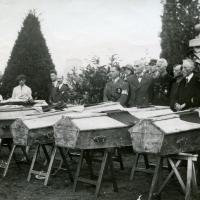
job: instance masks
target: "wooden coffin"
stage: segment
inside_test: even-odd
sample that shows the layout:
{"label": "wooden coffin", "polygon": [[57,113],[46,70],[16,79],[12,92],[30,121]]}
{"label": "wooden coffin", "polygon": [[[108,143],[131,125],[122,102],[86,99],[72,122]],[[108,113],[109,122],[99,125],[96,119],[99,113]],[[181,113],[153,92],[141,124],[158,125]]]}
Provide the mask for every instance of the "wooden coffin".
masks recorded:
{"label": "wooden coffin", "polygon": [[54,126],[54,131],[55,143],[57,146],[69,148],[86,149],[93,149],[106,148],[126,146],[131,146],[131,141],[130,136],[128,132],[128,129],[130,126],[106,115],[107,114],[93,116],[84,116],[80,117],[76,116],[71,117],[63,116]]}
{"label": "wooden coffin", "polygon": [[[53,125],[63,116],[71,116],[69,117],[78,116],[78,117],[85,116],[89,116],[92,114],[90,113],[81,113],[73,112],[70,108],[70,111],[65,111],[44,113],[36,115],[30,116],[26,116],[22,118],[16,120],[11,126],[11,133],[13,138],[13,142],[17,145],[31,145],[36,143],[45,144],[54,142],[54,140]],[[104,114],[98,114],[94,113],[93,116],[100,115],[106,115]]]}
{"label": "wooden coffin", "polygon": [[23,146],[31,145],[35,143],[50,143],[54,142],[53,131],[53,127],[54,123],[58,121],[61,117],[64,114],[69,113],[66,111],[62,111],[58,112],[53,112],[38,114],[39,115],[28,116],[15,120],[13,124],[11,126],[11,132],[13,139],[14,144],[19,145],[25,145]]}
{"label": "wooden coffin", "polygon": [[0,138],[11,138],[10,127],[11,124],[18,118],[23,117],[27,115],[32,115],[40,113],[42,113],[42,110],[39,108],[26,108],[22,106],[1,106],[0,109]]}
{"label": "wooden coffin", "polygon": [[186,112],[182,114],[178,113],[171,114],[155,117],[151,119],[145,119],[140,121],[134,126],[129,130],[131,136],[132,144],[134,150],[139,153],[150,153],[164,155],[176,154],[176,153],[197,151],[200,150],[200,120],[198,112]]}
{"label": "wooden coffin", "polygon": [[[108,110],[102,106],[99,111],[100,105],[97,110],[96,107],[94,110],[90,108],[85,111],[91,110],[91,116],[93,111],[95,112],[100,111],[106,112],[106,116],[98,116],[94,117],[88,116],[80,118],[76,118],[76,116],[72,117],[64,117],[60,120],[54,125],[54,131],[55,141],[56,145],[63,147],[71,148],[88,149],[107,148],[114,147],[131,146],[130,135],[127,131],[128,127],[133,126],[140,119],[137,117],[135,117],[135,113],[143,113],[142,116],[146,116],[144,113],[148,111],[152,113],[147,116],[154,116],[162,113],[161,109],[163,110],[167,110],[167,113],[171,113],[171,110],[168,108],[161,108],[155,107],[140,109],[136,108],[126,109],[113,109],[110,106]],[[153,110],[160,111],[156,114],[152,114]]]}
{"label": "wooden coffin", "polygon": [[[115,140],[119,140],[117,141],[115,146],[126,146],[131,145],[130,136],[126,129],[124,136],[126,142],[121,142],[121,135],[123,131],[120,133],[119,129],[123,127],[117,127],[123,125],[127,128],[135,124],[139,120],[131,114],[126,111],[119,111],[121,107],[117,104],[107,103],[105,107],[101,104],[96,106],[92,106],[85,109],[84,112],[75,112],[71,109],[66,110],[61,112],[47,113],[26,117],[16,120],[13,124],[11,130],[13,138],[15,144],[22,145],[31,145],[34,143],[46,143],[54,141],[54,133],[52,128],[57,121],[61,119],[61,116],[69,117],[70,121],[79,119],[80,122],[82,117],[83,124],[84,120],[87,127],[88,121],[97,127],[93,126],[93,127],[87,130],[86,129],[82,130],[80,128],[81,135],[82,137],[82,131],[89,133],[94,132],[98,135],[109,132],[114,132],[112,131],[116,129],[117,134],[115,134]],[[69,138],[67,139],[64,137],[71,137],[70,135],[71,129],[66,129],[63,121],[61,126],[56,126],[62,129],[60,132],[64,135],[57,138],[64,138],[62,145],[67,146]],[[79,143],[77,143],[79,149],[83,138],[78,138]],[[111,126],[110,122],[115,122],[116,126]],[[154,110],[159,108],[151,108],[150,111]],[[142,109],[142,113],[146,111],[146,109]],[[102,111],[108,113],[97,113]],[[112,144],[111,146],[114,146],[114,141]],[[89,148],[95,147],[93,146],[87,147]],[[67,121],[67,128],[68,126],[68,120]],[[97,121],[98,119],[103,121]],[[105,123],[105,121],[110,123]],[[85,144],[87,142],[82,142]],[[97,130],[94,129],[97,128]],[[103,130],[106,129],[106,131]]]}

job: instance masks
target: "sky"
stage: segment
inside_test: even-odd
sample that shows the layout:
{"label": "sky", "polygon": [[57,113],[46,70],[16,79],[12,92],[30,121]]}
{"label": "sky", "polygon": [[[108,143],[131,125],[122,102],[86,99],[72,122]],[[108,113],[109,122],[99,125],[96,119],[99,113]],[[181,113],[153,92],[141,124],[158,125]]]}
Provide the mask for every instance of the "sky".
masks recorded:
{"label": "sky", "polygon": [[94,55],[100,57],[100,64],[104,64],[108,63],[108,58],[113,54],[117,54],[120,59],[121,65],[131,64],[142,57],[147,57],[158,58],[161,50],[159,34],[161,31],[161,22],[162,6],[159,0],[71,0],[0,0],[0,71],[4,71],[18,33],[29,10],[35,9],[41,24],[41,29],[46,41],[48,47],[57,70],[62,73],[68,72],[75,65],[85,66]]}

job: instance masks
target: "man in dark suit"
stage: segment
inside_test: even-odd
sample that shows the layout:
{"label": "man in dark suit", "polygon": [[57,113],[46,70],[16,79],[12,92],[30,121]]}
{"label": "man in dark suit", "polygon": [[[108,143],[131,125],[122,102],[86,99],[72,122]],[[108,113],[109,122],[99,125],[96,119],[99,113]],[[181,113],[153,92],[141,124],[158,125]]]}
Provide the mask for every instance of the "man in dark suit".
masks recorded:
{"label": "man in dark suit", "polygon": [[62,109],[62,108],[66,107],[66,105],[68,98],[68,88],[67,86],[63,84],[63,77],[61,76],[62,77],[57,76],[57,72],[54,70],[53,69],[50,73],[50,77],[52,82],[50,86],[50,87],[49,91],[50,89],[49,104],[50,104],[52,108],[58,109]]}
{"label": "man in dark suit", "polygon": [[162,58],[158,60],[156,66],[155,65],[156,72],[157,72],[155,77],[154,78],[152,86],[151,101],[152,104],[154,105],[169,106],[170,102],[170,95],[171,87],[173,80],[173,79],[167,72],[167,61],[164,59]]}
{"label": "man in dark suit", "polygon": [[182,69],[182,65],[180,64],[176,65],[175,65],[173,69],[174,80],[172,84],[170,96],[170,105],[171,109],[175,111],[174,107],[173,107],[175,103],[177,94],[178,94],[178,89],[182,79],[183,79]]}
{"label": "man in dark suit", "polygon": [[128,77],[127,81],[129,84],[129,88],[130,88],[129,92],[130,92],[129,96],[128,107],[139,106],[145,106],[149,105],[150,101],[149,103],[150,91],[152,82],[152,78],[151,78],[145,74],[145,70],[143,66],[138,66],[135,70],[135,74],[129,77]]}
{"label": "man in dark suit", "polygon": [[57,98],[64,101],[66,104],[69,100],[69,94],[68,96],[69,91],[69,87],[65,84],[63,82],[63,76],[59,75],[58,74],[57,79],[58,84],[57,87],[58,96]]}
{"label": "man in dark suit", "polygon": [[183,67],[182,71],[183,73],[183,77],[184,77],[180,83],[180,85],[178,89],[178,93],[174,104],[174,109],[177,111],[183,110],[195,107],[199,107],[200,105],[200,82],[199,77],[196,76],[194,72],[195,66],[195,64],[193,60],[189,59],[185,59],[184,61],[183,59]]}

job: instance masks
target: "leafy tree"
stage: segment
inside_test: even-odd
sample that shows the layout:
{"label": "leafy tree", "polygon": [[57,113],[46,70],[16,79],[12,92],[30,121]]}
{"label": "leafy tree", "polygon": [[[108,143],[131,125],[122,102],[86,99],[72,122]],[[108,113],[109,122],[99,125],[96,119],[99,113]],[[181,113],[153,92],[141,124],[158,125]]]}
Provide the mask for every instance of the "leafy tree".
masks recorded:
{"label": "leafy tree", "polygon": [[85,68],[82,68],[80,73],[79,74],[75,68],[74,68],[71,73],[68,73],[68,83],[71,87],[72,91],[71,89],[70,99],[72,103],[91,104],[98,103],[103,101],[103,92],[105,85],[107,81],[107,74],[108,70],[106,66],[96,66],[89,65]]}
{"label": "leafy tree", "polygon": [[175,64],[181,63],[182,59],[186,57],[190,54],[189,40],[195,37],[196,35],[194,27],[199,22],[200,14],[200,6],[198,0],[166,0],[162,2],[164,6],[164,11],[162,17],[162,31],[160,35],[161,39],[161,48],[162,50],[160,56],[166,59],[171,66]]}
{"label": "leafy tree", "polygon": [[50,70],[55,68],[53,63],[45,40],[43,36],[40,28],[40,24],[39,20],[34,11],[30,11],[24,20],[23,25],[20,31],[16,40],[6,67],[5,72],[3,78],[3,92],[4,96],[10,97],[12,92],[13,87],[17,85],[16,80],[17,75],[21,74],[25,74],[27,77],[27,85],[30,86],[33,92],[33,95],[37,93],[37,96],[41,99],[47,99],[48,95],[48,85],[50,81],[49,74]]}

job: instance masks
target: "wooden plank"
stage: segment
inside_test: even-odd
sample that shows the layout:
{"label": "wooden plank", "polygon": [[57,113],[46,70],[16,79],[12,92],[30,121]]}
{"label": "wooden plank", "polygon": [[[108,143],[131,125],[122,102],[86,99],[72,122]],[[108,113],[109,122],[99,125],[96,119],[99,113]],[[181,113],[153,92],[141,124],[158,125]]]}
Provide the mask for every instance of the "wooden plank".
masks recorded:
{"label": "wooden plank", "polygon": [[116,110],[124,110],[124,107],[119,104],[121,103],[117,102],[105,102],[98,104],[98,105],[86,107],[85,110],[85,111],[96,112],[104,112]]}
{"label": "wooden plank", "polygon": [[3,120],[14,120],[23,116],[29,115],[32,114],[42,113],[42,110],[33,108],[22,108],[18,109],[10,109],[0,110],[0,121]]}
{"label": "wooden plank", "polygon": [[166,134],[170,134],[179,132],[195,130],[196,129],[200,129],[200,125],[199,123],[195,123],[184,121],[179,118],[174,118],[172,119],[168,119],[159,121],[155,121],[154,124],[158,127]]}
{"label": "wooden plank", "polygon": [[137,112],[131,112],[131,114],[132,114],[136,117],[140,119],[145,119],[155,117],[153,116],[163,115],[170,114],[168,113],[172,114],[173,112],[172,110],[168,108],[168,109],[151,110],[143,111],[142,110]]}
{"label": "wooden plank", "polygon": [[104,113],[91,113],[85,112],[81,113],[73,112],[61,111],[63,112],[48,113],[42,114],[35,116],[27,116],[23,118],[23,123],[30,129],[35,129],[48,127],[52,126],[63,116],[67,116],[74,119],[85,118],[89,118],[99,116],[106,116],[106,114]]}

